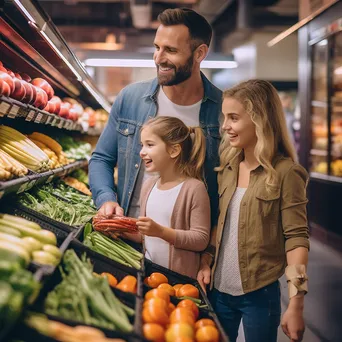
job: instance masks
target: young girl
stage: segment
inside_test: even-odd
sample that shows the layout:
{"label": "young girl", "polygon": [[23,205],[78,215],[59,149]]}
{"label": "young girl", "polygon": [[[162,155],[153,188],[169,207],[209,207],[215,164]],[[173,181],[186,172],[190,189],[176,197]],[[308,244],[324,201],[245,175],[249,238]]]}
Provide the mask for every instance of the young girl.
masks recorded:
{"label": "young girl", "polygon": [[200,252],[208,246],[210,231],[210,203],[206,188],[202,180],[203,172],[202,168],[205,157],[205,140],[201,127],[191,128],[187,127],[180,119],[173,117],[159,117],[149,121],[142,127],[141,134],[142,148],[140,154],[147,172],[158,173],[158,176],[153,176],[146,181],[142,188],[140,200],[140,216],[137,223],[139,230],[142,235],[146,252],[145,256],[153,262],[189,277],[196,278],[200,263]]}
{"label": "young girl", "polygon": [[220,149],[220,164],[218,178],[220,202],[219,206],[220,212],[217,229],[213,233],[208,251],[217,249],[212,258],[209,253],[203,254],[201,261],[201,268],[197,278],[202,285],[210,284],[212,289],[211,298],[214,309],[225,328],[231,342],[236,341],[240,322],[242,318],[246,342],[276,342],[281,313],[279,279],[285,271],[288,282],[289,294],[289,305],[282,319],[282,326],[285,333],[292,341],[301,341],[304,330],[303,314],[304,294],[308,291],[306,269],[309,245],[306,211],[306,188],[309,174],[295,162],[295,151],[288,135],[286,123],[280,100],[275,89],[268,81],[252,80],[242,83],[224,92],[222,110],[224,117],[223,129],[224,135]]}

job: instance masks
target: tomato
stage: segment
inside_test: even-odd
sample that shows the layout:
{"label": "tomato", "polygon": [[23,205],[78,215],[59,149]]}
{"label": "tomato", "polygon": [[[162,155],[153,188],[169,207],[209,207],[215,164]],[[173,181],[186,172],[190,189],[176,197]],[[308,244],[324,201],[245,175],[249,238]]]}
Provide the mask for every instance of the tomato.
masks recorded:
{"label": "tomato", "polygon": [[196,341],[199,342],[218,342],[219,340],[219,333],[216,327],[210,326],[212,325],[208,325],[198,329],[196,332]]}
{"label": "tomato", "polygon": [[177,284],[172,287],[175,289],[176,296],[178,297],[178,293],[177,295],[178,290],[185,284]]}
{"label": "tomato", "polygon": [[156,289],[158,288],[151,290],[146,293],[145,296],[145,300],[147,300],[151,298],[158,297],[162,298],[163,299],[168,303],[170,302],[170,297],[168,293],[163,289]]}
{"label": "tomato", "polygon": [[146,277],[143,282],[145,285],[148,285],[148,277]]}
{"label": "tomato", "polygon": [[170,296],[174,296],[176,295],[176,291],[175,290],[170,284],[165,283],[161,284],[156,288],[163,289],[167,292],[168,292]]}
{"label": "tomato", "polygon": [[173,303],[169,303],[168,310],[169,314],[171,314],[176,308],[174,304]]}
{"label": "tomato", "polygon": [[106,272],[102,272],[104,273],[101,273],[101,277],[107,278],[108,282],[111,287],[116,287],[116,286],[118,283],[117,279],[111,274]]}
{"label": "tomato", "polygon": [[199,292],[198,288],[193,285],[189,284],[184,284],[177,292],[177,297],[181,297],[186,296],[199,299]]}
{"label": "tomato", "polygon": [[216,326],[213,320],[206,318],[204,318],[199,320],[195,323],[195,330],[197,330],[202,327],[210,325],[211,326],[217,327]]}
{"label": "tomato", "polygon": [[147,282],[149,286],[153,288],[157,288],[160,284],[167,283],[168,283],[168,278],[164,275],[160,273],[154,272],[156,273],[152,273],[148,278]]}
{"label": "tomato", "polygon": [[155,306],[145,306],[147,307],[143,308],[142,314],[143,322],[146,323],[156,323],[165,326],[169,323],[169,319],[168,314],[166,311],[159,307]]}
{"label": "tomato", "polygon": [[199,315],[199,310],[197,306],[192,300],[188,299],[185,299],[178,303],[177,307],[182,307],[189,308],[193,313],[195,317],[195,319],[196,321]]}
{"label": "tomato", "polygon": [[177,337],[175,341],[174,339],[174,342],[194,342],[194,341],[193,339],[188,337],[184,337],[180,336],[181,337]]}
{"label": "tomato", "polygon": [[166,312],[169,312],[169,304],[163,299],[159,297],[155,297],[147,300],[143,303],[143,308],[147,307],[148,306],[154,306],[158,307],[162,309]]}
{"label": "tomato", "polygon": [[179,323],[177,324],[171,324],[167,330],[165,335],[166,341],[167,342],[173,342],[180,338],[186,338],[186,337],[192,340],[193,340],[194,336],[194,333],[193,328],[191,325],[184,323]]}
{"label": "tomato", "polygon": [[164,328],[160,325],[155,323],[147,323],[143,325],[143,334],[145,338],[151,341],[156,342],[164,342],[165,340],[165,332]]}
{"label": "tomato", "polygon": [[190,326],[194,326],[195,322],[195,318],[193,312],[188,308],[178,308],[178,307],[171,313],[170,318],[170,322],[171,324],[178,323],[186,323],[192,325]]}
{"label": "tomato", "polygon": [[127,275],[117,284],[116,288],[120,289],[121,291],[135,293],[137,292],[137,280],[134,276],[128,275]]}

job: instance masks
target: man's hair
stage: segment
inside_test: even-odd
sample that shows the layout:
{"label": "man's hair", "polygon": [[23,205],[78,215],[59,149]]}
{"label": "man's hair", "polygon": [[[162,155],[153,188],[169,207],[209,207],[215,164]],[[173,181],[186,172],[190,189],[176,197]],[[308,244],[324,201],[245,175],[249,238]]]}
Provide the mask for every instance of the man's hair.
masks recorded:
{"label": "man's hair", "polygon": [[190,9],[186,8],[178,8],[174,9],[167,9],[158,15],[158,20],[163,26],[184,25],[189,29],[189,33],[191,44],[193,50],[197,48],[200,44],[205,44],[209,47],[211,41],[212,33],[212,28],[206,19],[202,16],[196,12]]}

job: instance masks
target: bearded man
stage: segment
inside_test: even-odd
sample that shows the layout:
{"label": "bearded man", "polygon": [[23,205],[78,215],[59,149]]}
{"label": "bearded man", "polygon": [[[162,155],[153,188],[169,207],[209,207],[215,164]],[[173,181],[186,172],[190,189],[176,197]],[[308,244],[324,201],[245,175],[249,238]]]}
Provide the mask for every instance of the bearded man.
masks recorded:
{"label": "bearded man", "polygon": [[[132,84],[123,89],[118,95],[112,108],[108,122],[98,142],[89,164],[90,185],[95,203],[101,214],[123,214],[133,217],[138,217],[140,209],[139,202],[141,186],[148,176],[139,156],[140,148],[140,129],[144,122],[156,116],[174,116],[179,118],[189,126],[201,126],[206,137],[206,159],[204,168],[205,178],[211,202],[212,224],[217,220],[218,194],[216,175],[214,169],[218,162],[218,148],[220,140],[219,127],[219,116],[221,112],[222,92],[214,86],[203,74],[200,70],[200,64],[207,55],[212,35],[212,28],[206,19],[191,9],[166,9],[158,17],[160,25],[157,30],[154,42],[155,49],[154,58],[157,69],[157,79]],[[114,185],[113,170],[117,165],[118,171],[118,182]]]}

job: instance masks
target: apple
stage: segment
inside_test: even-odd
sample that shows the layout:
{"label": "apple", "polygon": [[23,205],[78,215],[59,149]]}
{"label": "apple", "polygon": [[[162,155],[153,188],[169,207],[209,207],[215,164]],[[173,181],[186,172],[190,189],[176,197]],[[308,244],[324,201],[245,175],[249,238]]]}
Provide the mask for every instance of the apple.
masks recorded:
{"label": "apple", "polygon": [[58,96],[53,96],[51,100],[48,102],[56,104],[55,105],[55,109],[54,113],[58,115],[60,111],[61,107],[62,101]]}
{"label": "apple", "polygon": [[54,114],[55,110],[56,110],[56,106],[55,103],[54,103],[50,101],[48,101],[48,103],[46,107],[45,106],[44,110],[52,114]]}
{"label": "apple", "polygon": [[69,117],[69,112],[71,108],[71,104],[70,103],[62,102],[61,105],[60,111],[58,115],[64,118],[68,119]]}
{"label": "apple", "polygon": [[20,74],[16,73],[13,75],[16,75],[14,76],[20,80],[22,80],[22,78]]}
{"label": "apple", "polygon": [[31,103],[33,100],[33,93],[32,86],[27,82],[23,80],[21,80],[21,82],[24,87],[26,91],[26,94],[22,101],[22,102],[27,103]]}
{"label": "apple", "polygon": [[78,120],[78,116],[77,111],[73,108],[72,107],[69,111],[69,116],[68,118],[73,121],[77,121]]}
{"label": "apple", "polygon": [[15,74],[13,73],[14,72],[9,69],[7,69],[7,73],[13,78],[15,78]]}
{"label": "apple", "polygon": [[14,82],[12,78],[7,72],[1,71],[0,72],[0,79],[4,81],[9,85],[11,93],[12,92],[13,92],[15,88]]}
{"label": "apple", "polygon": [[37,107],[37,108],[41,109],[45,108],[48,102],[48,97],[46,92],[42,89],[38,87],[34,87],[36,88],[37,95],[36,99],[33,104],[33,106]]}
{"label": "apple", "polygon": [[7,69],[5,67],[1,66],[0,67],[0,71],[6,72],[8,75]]}
{"label": "apple", "polygon": [[20,73],[21,78],[27,82],[31,82],[31,80],[32,80],[30,76],[25,73]]}
{"label": "apple", "polygon": [[29,103],[29,104],[33,104],[36,100],[37,96],[37,91],[35,86],[30,83],[27,84],[30,86],[30,87],[32,91],[32,99]]}
{"label": "apple", "polygon": [[3,64],[0,60],[0,67],[4,66],[3,65]]}
{"label": "apple", "polygon": [[0,95],[5,95],[3,96],[9,97],[10,93],[11,93],[11,89],[7,82],[3,81],[5,80],[0,79]]}
{"label": "apple", "polygon": [[50,100],[54,95],[54,91],[50,84],[45,80],[41,78],[36,78],[31,81],[31,83],[34,85],[44,90],[48,96],[48,100]]}
{"label": "apple", "polygon": [[22,84],[21,80],[15,77],[13,79],[15,85],[15,89],[14,90],[11,94],[10,97],[19,101],[21,101],[25,98],[26,94],[26,90],[24,85]]}

